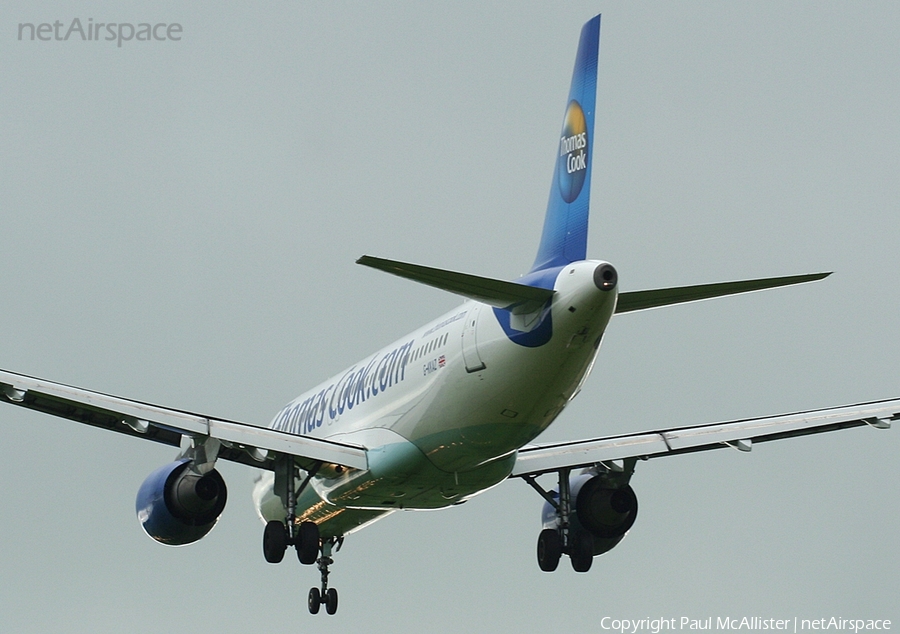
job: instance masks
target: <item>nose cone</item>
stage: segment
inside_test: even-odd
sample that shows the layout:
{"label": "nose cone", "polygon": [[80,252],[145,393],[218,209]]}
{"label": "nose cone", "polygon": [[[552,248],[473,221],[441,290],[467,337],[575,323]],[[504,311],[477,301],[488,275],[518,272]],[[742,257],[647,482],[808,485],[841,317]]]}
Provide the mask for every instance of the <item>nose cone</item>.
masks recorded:
{"label": "nose cone", "polygon": [[615,268],[611,265],[607,263],[599,264],[594,270],[593,275],[593,280],[596,287],[602,291],[609,291],[615,288],[617,284],[617,273]]}

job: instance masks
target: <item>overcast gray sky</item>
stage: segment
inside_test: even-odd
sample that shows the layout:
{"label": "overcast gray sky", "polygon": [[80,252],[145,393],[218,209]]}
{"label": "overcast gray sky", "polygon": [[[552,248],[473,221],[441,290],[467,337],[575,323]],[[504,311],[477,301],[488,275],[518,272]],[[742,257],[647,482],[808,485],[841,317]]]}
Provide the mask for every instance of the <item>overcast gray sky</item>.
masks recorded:
{"label": "overcast gray sky", "polygon": [[[897,3],[690,2],[444,3],[232,3],[5,1],[0,26],[0,333],[0,367],[123,396],[260,424],[300,392],[456,304],[455,297],[353,265],[365,253],[509,279],[528,269],[537,247],[580,25],[603,12],[589,254],[616,265],[622,290],[832,270],[833,277],[813,285],[617,317],[609,328],[594,376],[544,438],[556,441],[900,396],[898,155],[900,98]],[[146,475],[175,456],[172,450],[10,407],[1,408],[0,622],[16,632],[231,631],[331,625],[344,631],[597,631],[600,618],[741,616],[890,618],[900,627],[896,598],[900,431],[855,430],[758,446],[749,454],[725,451],[641,463],[632,482],[642,506],[637,523],[623,543],[580,576],[565,561],[552,576],[538,571],[534,553],[542,502],[525,484],[510,481],[454,510],[392,516],[349,538],[331,570],[342,604],[336,617],[307,615],[305,596],[319,575],[290,558],[277,567],[263,562],[260,525],[250,502],[253,470],[224,463],[230,502],[218,527],[199,544],[170,550],[145,538],[134,516],[133,498]],[[18,24],[77,19],[87,22],[180,23],[180,42],[18,41]]]}

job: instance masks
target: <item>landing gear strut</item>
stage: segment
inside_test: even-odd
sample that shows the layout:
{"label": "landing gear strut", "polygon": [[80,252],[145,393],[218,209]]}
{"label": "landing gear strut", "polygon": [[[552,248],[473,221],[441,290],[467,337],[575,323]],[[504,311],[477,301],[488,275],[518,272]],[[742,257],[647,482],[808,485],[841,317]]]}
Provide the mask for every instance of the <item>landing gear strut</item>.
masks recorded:
{"label": "landing gear strut", "polygon": [[302,522],[297,526],[296,509],[297,499],[322,465],[317,462],[307,474],[300,487],[296,489],[297,468],[293,457],[285,456],[275,463],[275,492],[281,499],[287,511],[287,516],[283,522],[275,520],[269,521],[265,528],[263,539],[263,550],[266,561],[270,563],[281,563],[287,546],[294,545],[299,561],[307,565],[315,563],[320,544],[318,525],[312,522]]}
{"label": "landing gear strut", "polygon": [[574,530],[570,523],[572,508],[570,485],[571,468],[563,468],[558,473],[558,491],[556,495],[547,491],[536,482],[536,476],[530,474],[522,478],[543,497],[556,511],[558,522],[557,528],[546,528],[540,533],[537,546],[537,556],[540,569],[546,572],[554,572],[563,553],[569,553],[574,570],[585,573],[591,566],[593,555],[593,546],[591,534],[581,529]]}
{"label": "landing gear strut", "polygon": [[329,566],[334,562],[331,556],[333,547],[337,544],[338,548],[342,542],[342,538],[337,539],[331,538],[322,542],[322,553],[317,562],[321,577],[321,589],[317,587],[312,587],[309,592],[308,597],[308,609],[311,614],[317,614],[324,603],[327,614],[332,615],[336,613],[338,605],[338,594],[336,589],[328,587]]}

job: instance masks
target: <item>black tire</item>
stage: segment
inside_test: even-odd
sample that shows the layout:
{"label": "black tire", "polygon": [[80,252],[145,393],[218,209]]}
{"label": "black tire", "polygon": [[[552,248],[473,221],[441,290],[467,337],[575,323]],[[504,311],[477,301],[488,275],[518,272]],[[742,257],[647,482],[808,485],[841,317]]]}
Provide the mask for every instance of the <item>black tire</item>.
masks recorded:
{"label": "black tire", "polygon": [[577,572],[588,572],[591,567],[593,559],[593,538],[592,534],[584,530],[579,530],[573,532],[570,536],[570,558],[573,569]]}
{"label": "black tire", "polygon": [[319,548],[319,530],[317,525],[313,522],[302,522],[298,528],[295,544],[298,558],[301,563],[305,565],[314,564],[318,558]]}
{"label": "black tire", "polygon": [[544,529],[539,536],[537,547],[537,556],[540,569],[545,572],[552,572],[557,569],[562,552],[562,546],[560,536],[557,530],[553,529]]}
{"label": "black tire", "polygon": [[338,606],[338,594],[335,588],[330,588],[326,591],[325,598],[325,606],[327,614],[332,615],[336,613]]}
{"label": "black tire", "polygon": [[308,609],[310,613],[314,615],[318,613],[322,602],[321,599],[321,594],[319,588],[313,586],[308,593]]}
{"label": "black tire", "polygon": [[264,556],[267,562],[275,564],[280,563],[283,559],[287,545],[287,533],[284,523],[274,520],[267,523],[264,531],[263,542],[263,548]]}

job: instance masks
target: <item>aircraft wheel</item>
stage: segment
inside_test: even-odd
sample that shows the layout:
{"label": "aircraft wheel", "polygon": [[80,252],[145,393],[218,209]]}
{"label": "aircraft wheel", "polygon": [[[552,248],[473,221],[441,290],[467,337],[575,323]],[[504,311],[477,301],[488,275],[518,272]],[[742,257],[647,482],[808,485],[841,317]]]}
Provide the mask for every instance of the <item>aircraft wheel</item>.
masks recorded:
{"label": "aircraft wheel", "polygon": [[593,538],[592,534],[584,530],[580,530],[575,532],[571,535],[570,556],[573,569],[577,572],[586,572],[590,569],[593,559]]}
{"label": "aircraft wheel", "polygon": [[539,536],[537,547],[537,556],[540,569],[546,572],[552,572],[556,570],[560,559],[562,550],[560,536],[557,530],[553,529],[544,529]]}
{"label": "aircraft wheel", "polygon": [[338,594],[335,588],[330,588],[326,591],[325,598],[325,605],[327,614],[332,615],[336,613],[338,605]]}
{"label": "aircraft wheel", "polygon": [[319,547],[319,530],[317,525],[313,522],[302,522],[299,527],[295,544],[298,558],[301,563],[307,565],[315,563],[318,557]]}
{"label": "aircraft wheel", "polygon": [[318,613],[320,609],[321,603],[321,594],[319,588],[316,587],[312,587],[309,592],[308,597],[308,609],[310,613],[314,615]]}
{"label": "aircraft wheel", "polygon": [[276,520],[267,522],[264,532],[263,541],[263,548],[264,556],[267,562],[275,564],[281,562],[284,556],[287,545],[287,536],[286,529],[283,523]]}

